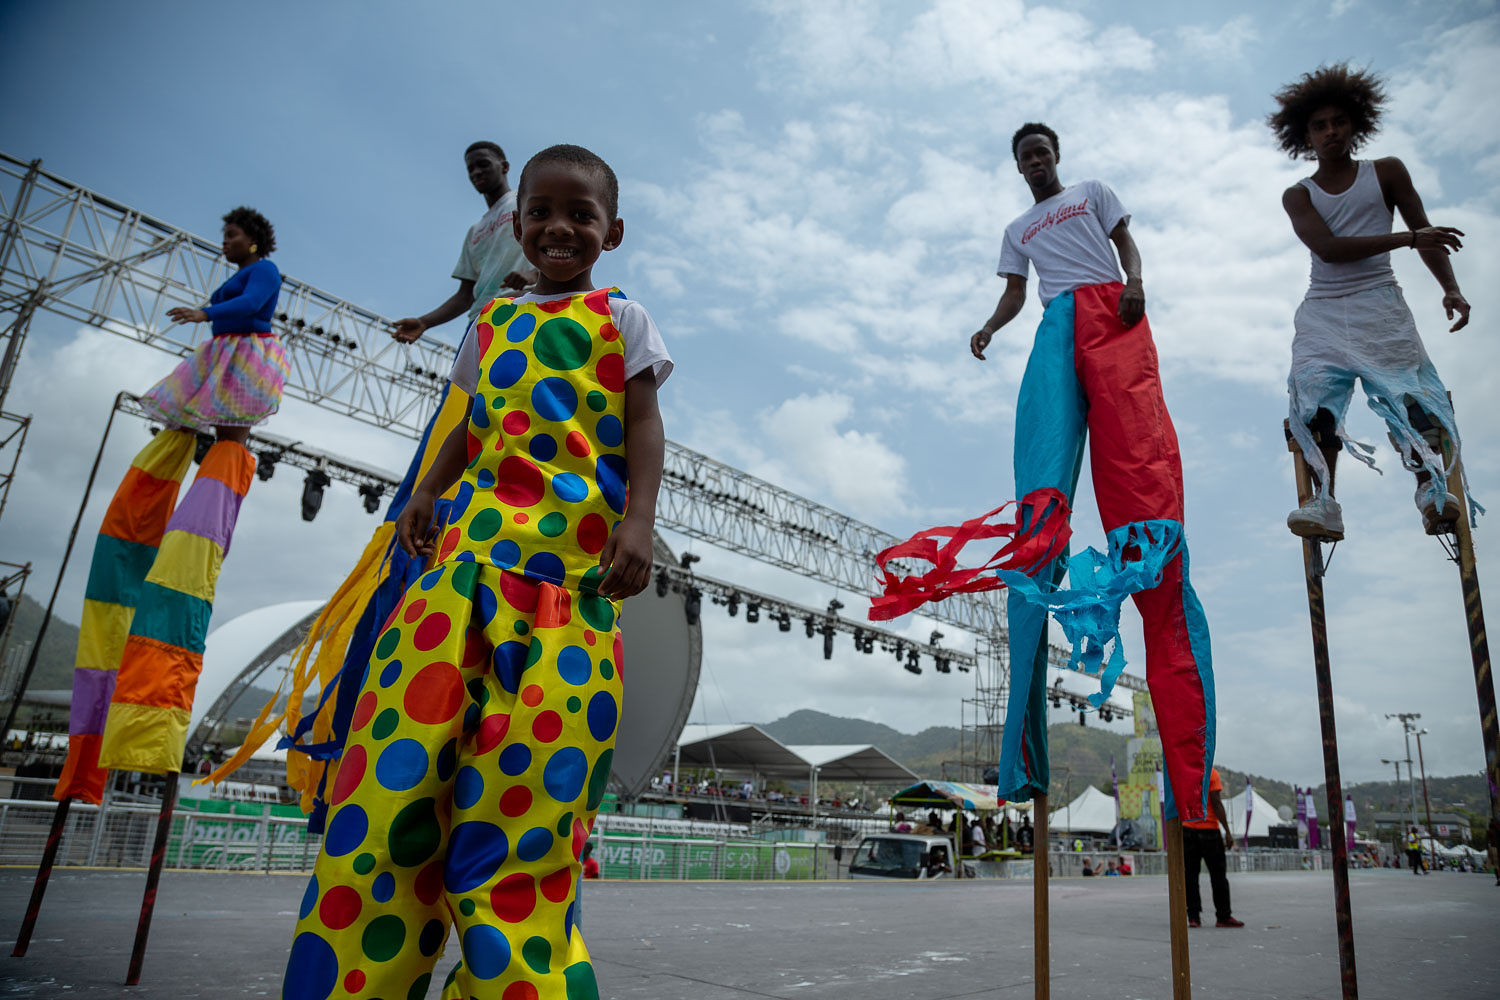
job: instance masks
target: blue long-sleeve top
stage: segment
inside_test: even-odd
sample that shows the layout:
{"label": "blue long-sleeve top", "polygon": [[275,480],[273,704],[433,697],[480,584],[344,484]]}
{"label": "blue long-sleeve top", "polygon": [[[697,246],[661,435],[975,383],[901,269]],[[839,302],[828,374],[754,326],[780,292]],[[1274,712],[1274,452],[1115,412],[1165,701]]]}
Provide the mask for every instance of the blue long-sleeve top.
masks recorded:
{"label": "blue long-sleeve top", "polygon": [[271,333],[271,322],[278,299],[282,281],[279,271],[271,261],[264,258],[242,267],[212,294],[209,305],[203,309],[211,321],[213,335],[240,333]]}

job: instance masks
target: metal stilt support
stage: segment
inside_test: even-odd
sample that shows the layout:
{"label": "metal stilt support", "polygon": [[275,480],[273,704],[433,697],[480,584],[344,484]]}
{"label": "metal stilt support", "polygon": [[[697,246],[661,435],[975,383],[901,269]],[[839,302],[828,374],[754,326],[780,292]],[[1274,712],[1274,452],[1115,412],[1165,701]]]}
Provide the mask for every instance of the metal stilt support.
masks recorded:
{"label": "metal stilt support", "polygon": [[1033,810],[1035,816],[1033,857],[1034,913],[1034,1000],[1047,1000],[1050,996],[1050,942],[1049,867],[1048,796],[1044,793],[1035,796]]}
{"label": "metal stilt support", "polygon": [[145,890],[125,985],[135,985],[139,983],[161,872],[164,865],[165,853],[180,775],[175,771],[167,775],[155,836]]}
{"label": "metal stilt support", "polygon": [[1190,959],[1186,910],[1186,871],[1181,819],[1175,817],[1165,820],[1165,843],[1168,864],[1169,934],[1171,951],[1172,993],[1173,1000],[1191,1000]]}

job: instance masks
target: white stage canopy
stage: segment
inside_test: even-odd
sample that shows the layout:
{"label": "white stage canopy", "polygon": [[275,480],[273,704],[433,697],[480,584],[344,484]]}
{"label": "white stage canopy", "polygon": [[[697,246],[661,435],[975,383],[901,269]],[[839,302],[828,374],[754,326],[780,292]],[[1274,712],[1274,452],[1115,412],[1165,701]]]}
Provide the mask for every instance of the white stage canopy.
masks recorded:
{"label": "white stage canopy", "polygon": [[1114,798],[1092,785],[1088,785],[1084,792],[1067,805],[1051,813],[1049,817],[1049,828],[1054,831],[1111,833],[1116,823],[1116,811]]}
{"label": "white stage canopy", "polygon": [[[1250,811],[1250,824],[1249,837],[1254,838],[1268,838],[1270,834],[1270,826],[1282,824],[1276,808],[1251,788],[1250,793],[1253,797],[1253,804]],[[1225,799],[1224,803],[1232,831],[1237,840],[1243,839],[1245,835],[1246,792],[1242,791],[1237,795]]]}

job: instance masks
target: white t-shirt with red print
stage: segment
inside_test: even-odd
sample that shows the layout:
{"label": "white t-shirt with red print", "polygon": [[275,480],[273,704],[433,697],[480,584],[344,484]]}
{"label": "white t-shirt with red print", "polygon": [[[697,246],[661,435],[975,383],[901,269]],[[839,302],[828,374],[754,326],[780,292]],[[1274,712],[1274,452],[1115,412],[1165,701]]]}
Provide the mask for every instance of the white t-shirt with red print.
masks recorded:
{"label": "white t-shirt with red print", "polygon": [[1130,217],[1113,191],[1101,181],[1089,180],[1071,186],[1034,206],[1006,226],[997,273],[1027,277],[1030,264],[1036,267],[1040,297],[1044,306],[1058,295],[1083,286],[1121,281],[1121,272],[1109,235],[1121,221],[1128,223]]}

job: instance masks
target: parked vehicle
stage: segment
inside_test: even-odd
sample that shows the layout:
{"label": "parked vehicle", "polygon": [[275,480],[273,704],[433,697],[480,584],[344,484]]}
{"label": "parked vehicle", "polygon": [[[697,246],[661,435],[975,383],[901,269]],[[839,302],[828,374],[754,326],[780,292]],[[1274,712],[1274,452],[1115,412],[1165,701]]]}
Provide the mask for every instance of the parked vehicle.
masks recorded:
{"label": "parked vehicle", "polygon": [[849,877],[858,879],[879,878],[924,879],[953,878],[953,842],[947,836],[903,833],[881,833],[864,837],[854,852],[849,865]]}

